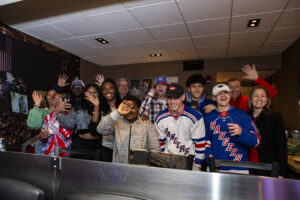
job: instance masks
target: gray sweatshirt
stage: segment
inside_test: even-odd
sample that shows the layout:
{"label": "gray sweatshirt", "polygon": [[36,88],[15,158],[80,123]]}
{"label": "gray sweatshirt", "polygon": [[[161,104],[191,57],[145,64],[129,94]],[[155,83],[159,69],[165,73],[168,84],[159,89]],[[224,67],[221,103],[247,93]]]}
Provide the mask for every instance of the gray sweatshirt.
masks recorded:
{"label": "gray sweatshirt", "polygon": [[[153,124],[149,121],[142,122],[140,119],[136,120],[135,122],[131,124],[125,119],[119,115],[117,111],[114,111],[102,118],[100,122],[97,127],[98,133],[105,135],[110,134],[112,131],[114,134],[113,162],[120,163],[128,163],[128,149],[130,130],[131,125],[131,130],[130,149],[145,149],[152,152],[160,152],[160,149],[158,137],[158,133],[156,129]],[[110,129],[115,125],[114,130]]]}

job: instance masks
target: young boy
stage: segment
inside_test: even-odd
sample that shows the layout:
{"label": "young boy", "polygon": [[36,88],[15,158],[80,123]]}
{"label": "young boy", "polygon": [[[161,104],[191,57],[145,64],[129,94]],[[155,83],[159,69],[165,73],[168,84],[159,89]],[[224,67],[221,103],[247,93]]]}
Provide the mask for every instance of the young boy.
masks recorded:
{"label": "young boy", "polygon": [[[208,160],[208,157],[213,156],[217,159],[225,160],[238,161],[248,161],[248,152],[249,148],[259,145],[260,141],[260,136],[256,127],[250,116],[245,112],[236,108],[230,106],[229,102],[231,97],[230,92],[230,88],[225,84],[219,84],[213,87],[213,98],[217,104],[217,109],[213,111],[205,117],[206,134],[207,140],[211,140],[211,147],[206,148],[206,160]],[[224,167],[220,170],[228,170],[234,172],[248,174],[248,170],[244,168]]]}
{"label": "young boy", "polygon": [[145,149],[149,151],[156,152],[160,152],[160,149],[158,139],[157,132],[153,124],[149,121],[142,121],[139,117],[139,108],[141,103],[139,99],[133,96],[125,96],[122,102],[117,109],[109,114],[102,118],[97,128],[98,133],[104,135],[110,134],[113,129],[114,135],[113,162],[120,163],[128,163],[128,149]]}
{"label": "young boy", "polygon": [[168,107],[164,110],[158,114],[155,120],[155,125],[159,133],[159,137],[161,149],[161,152],[169,154],[179,155],[183,155],[187,156],[190,154],[195,156],[195,164],[200,165],[204,159],[206,142],[205,139],[205,127],[203,118],[200,112],[187,106],[183,103],[185,99],[184,89],[177,82],[172,84],[168,85],[166,92]]}
{"label": "young boy", "polygon": [[188,78],[186,82],[186,86],[188,90],[189,93],[186,93],[186,101],[185,105],[187,105],[191,107],[200,111],[203,116],[215,109],[215,104],[212,100],[208,99],[205,98],[205,93],[204,93],[206,81],[202,75],[200,74],[194,74]]}

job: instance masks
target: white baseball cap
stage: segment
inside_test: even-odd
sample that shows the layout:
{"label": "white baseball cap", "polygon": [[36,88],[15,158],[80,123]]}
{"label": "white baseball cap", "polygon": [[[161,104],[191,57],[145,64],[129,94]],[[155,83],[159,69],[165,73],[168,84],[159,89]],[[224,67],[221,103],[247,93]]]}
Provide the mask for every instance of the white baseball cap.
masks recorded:
{"label": "white baseball cap", "polygon": [[218,84],[214,86],[212,92],[213,96],[217,96],[219,93],[223,91],[230,92],[230,89],[228,85],[224,84]]}

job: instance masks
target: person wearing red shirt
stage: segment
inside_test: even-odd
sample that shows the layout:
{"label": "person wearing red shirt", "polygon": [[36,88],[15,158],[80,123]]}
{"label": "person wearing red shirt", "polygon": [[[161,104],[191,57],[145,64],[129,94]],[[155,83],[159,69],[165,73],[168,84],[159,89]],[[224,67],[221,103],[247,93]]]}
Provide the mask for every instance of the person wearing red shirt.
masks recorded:
{"label": "person wearing red shirt", "polygon": [[[230,101],[230,105],[247,112],[249,109],[248,104],[249,96],[243,96],[241,92],[241,83],[238,79],[234,78],[229,80],[228,79],[227,83],[230,88],[231,97]],[[262,78],[258,76],[258,73],[255,65],[250,66],[249,64],[242,66],[241,70],[246,74],[243,78],[243,79],[252,80],[258,85],[265,87],[267,90],[271,99],[273,99],[277,94],[278,93],[276,89],[266,81]],[[249,150],[249,154],[248,161],[251,162],[259,162],[259,156],[256,148],[252,148]]]}
{"label": "person wearing red shirt", "polygon": [[[248,111],[248,102],[249,96],[243,96],[241,92],[242,88],[241,87],[241,83],[238,79],[234,78],[231,79],[227,81],[227,83],[230,88],[231,97],[230,101],[230,105],[242,110],[247,111]],[[256,69],[255,65],[250,66],[249,64],[242,66],[241,70],[246,74],[243,78],[243,79],[252,80],[258,85],[263,86],[267,89],[271,99],[275,97],[277,95],[277,91],[275,88],[262,78],[258,76],[258,73]]]}

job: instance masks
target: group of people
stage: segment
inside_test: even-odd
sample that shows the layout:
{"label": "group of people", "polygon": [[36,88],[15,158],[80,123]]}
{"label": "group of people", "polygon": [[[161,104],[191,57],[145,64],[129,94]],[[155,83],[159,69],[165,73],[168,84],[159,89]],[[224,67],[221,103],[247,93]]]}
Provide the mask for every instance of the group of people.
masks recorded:
{"label": "group of people", "polygon": [[[280,176],[286,177],[286,161],[287,157],[286,140],[283,123],[281,115],[270,110],[271,98],[276,96],[277,90],[259,76],[254,65],[244,65],[242,71],[247,75],[243,78],[255,81],[257,85],[251,91],[249,97],[241,95],[241,82],[237,79],[231,79],[227,82],[215,85],[212,91],[212,100],[206,98],[204,93],[206,81],[201,74],[195,74],[189,77],[186,82],[187,94],[179,83],[168,83],[166,76],[155,77],[154,88],[150,89],[143,103],[136,97],[129,94],[129,81],[125,78],[121,78],[116,83],[111,79],[106,79],[101,75],[96,75],[96,82],[85,86],[83,81],[77,79],[72,82],[71,87],[70,98],[66,99],[64,94],[59,93],[59,89],[68,86],[66,75],[60,76],[56,90],[49,90],[46,97],[47,103],[47,108],[40,108],[42,97],[38,92],[33,91],[34,108],[30,110],[27,122],[28,127],[35,129],[41,129],[39,136],[40,139],[36,147],[36,152],[48,155],[54,155],[55,147],[78,149],[86,149],[95,151],[99,149],[101,153],[100,160],[109,162],[128,163],[128,150],[133,149],[145,149],[152,152],[159,152],[185,156],[194,155],[194,169],[203,169],[211,156],[219,159],[237,161],[245,161],[269,163],[276,161],[280,163]],[[246,168],[227,168],[220,169],[241,173],[250,173]],[[254,174],[267,175],[264,171],[253,171]],[[67,156],[66,153],[59,156]]]}

